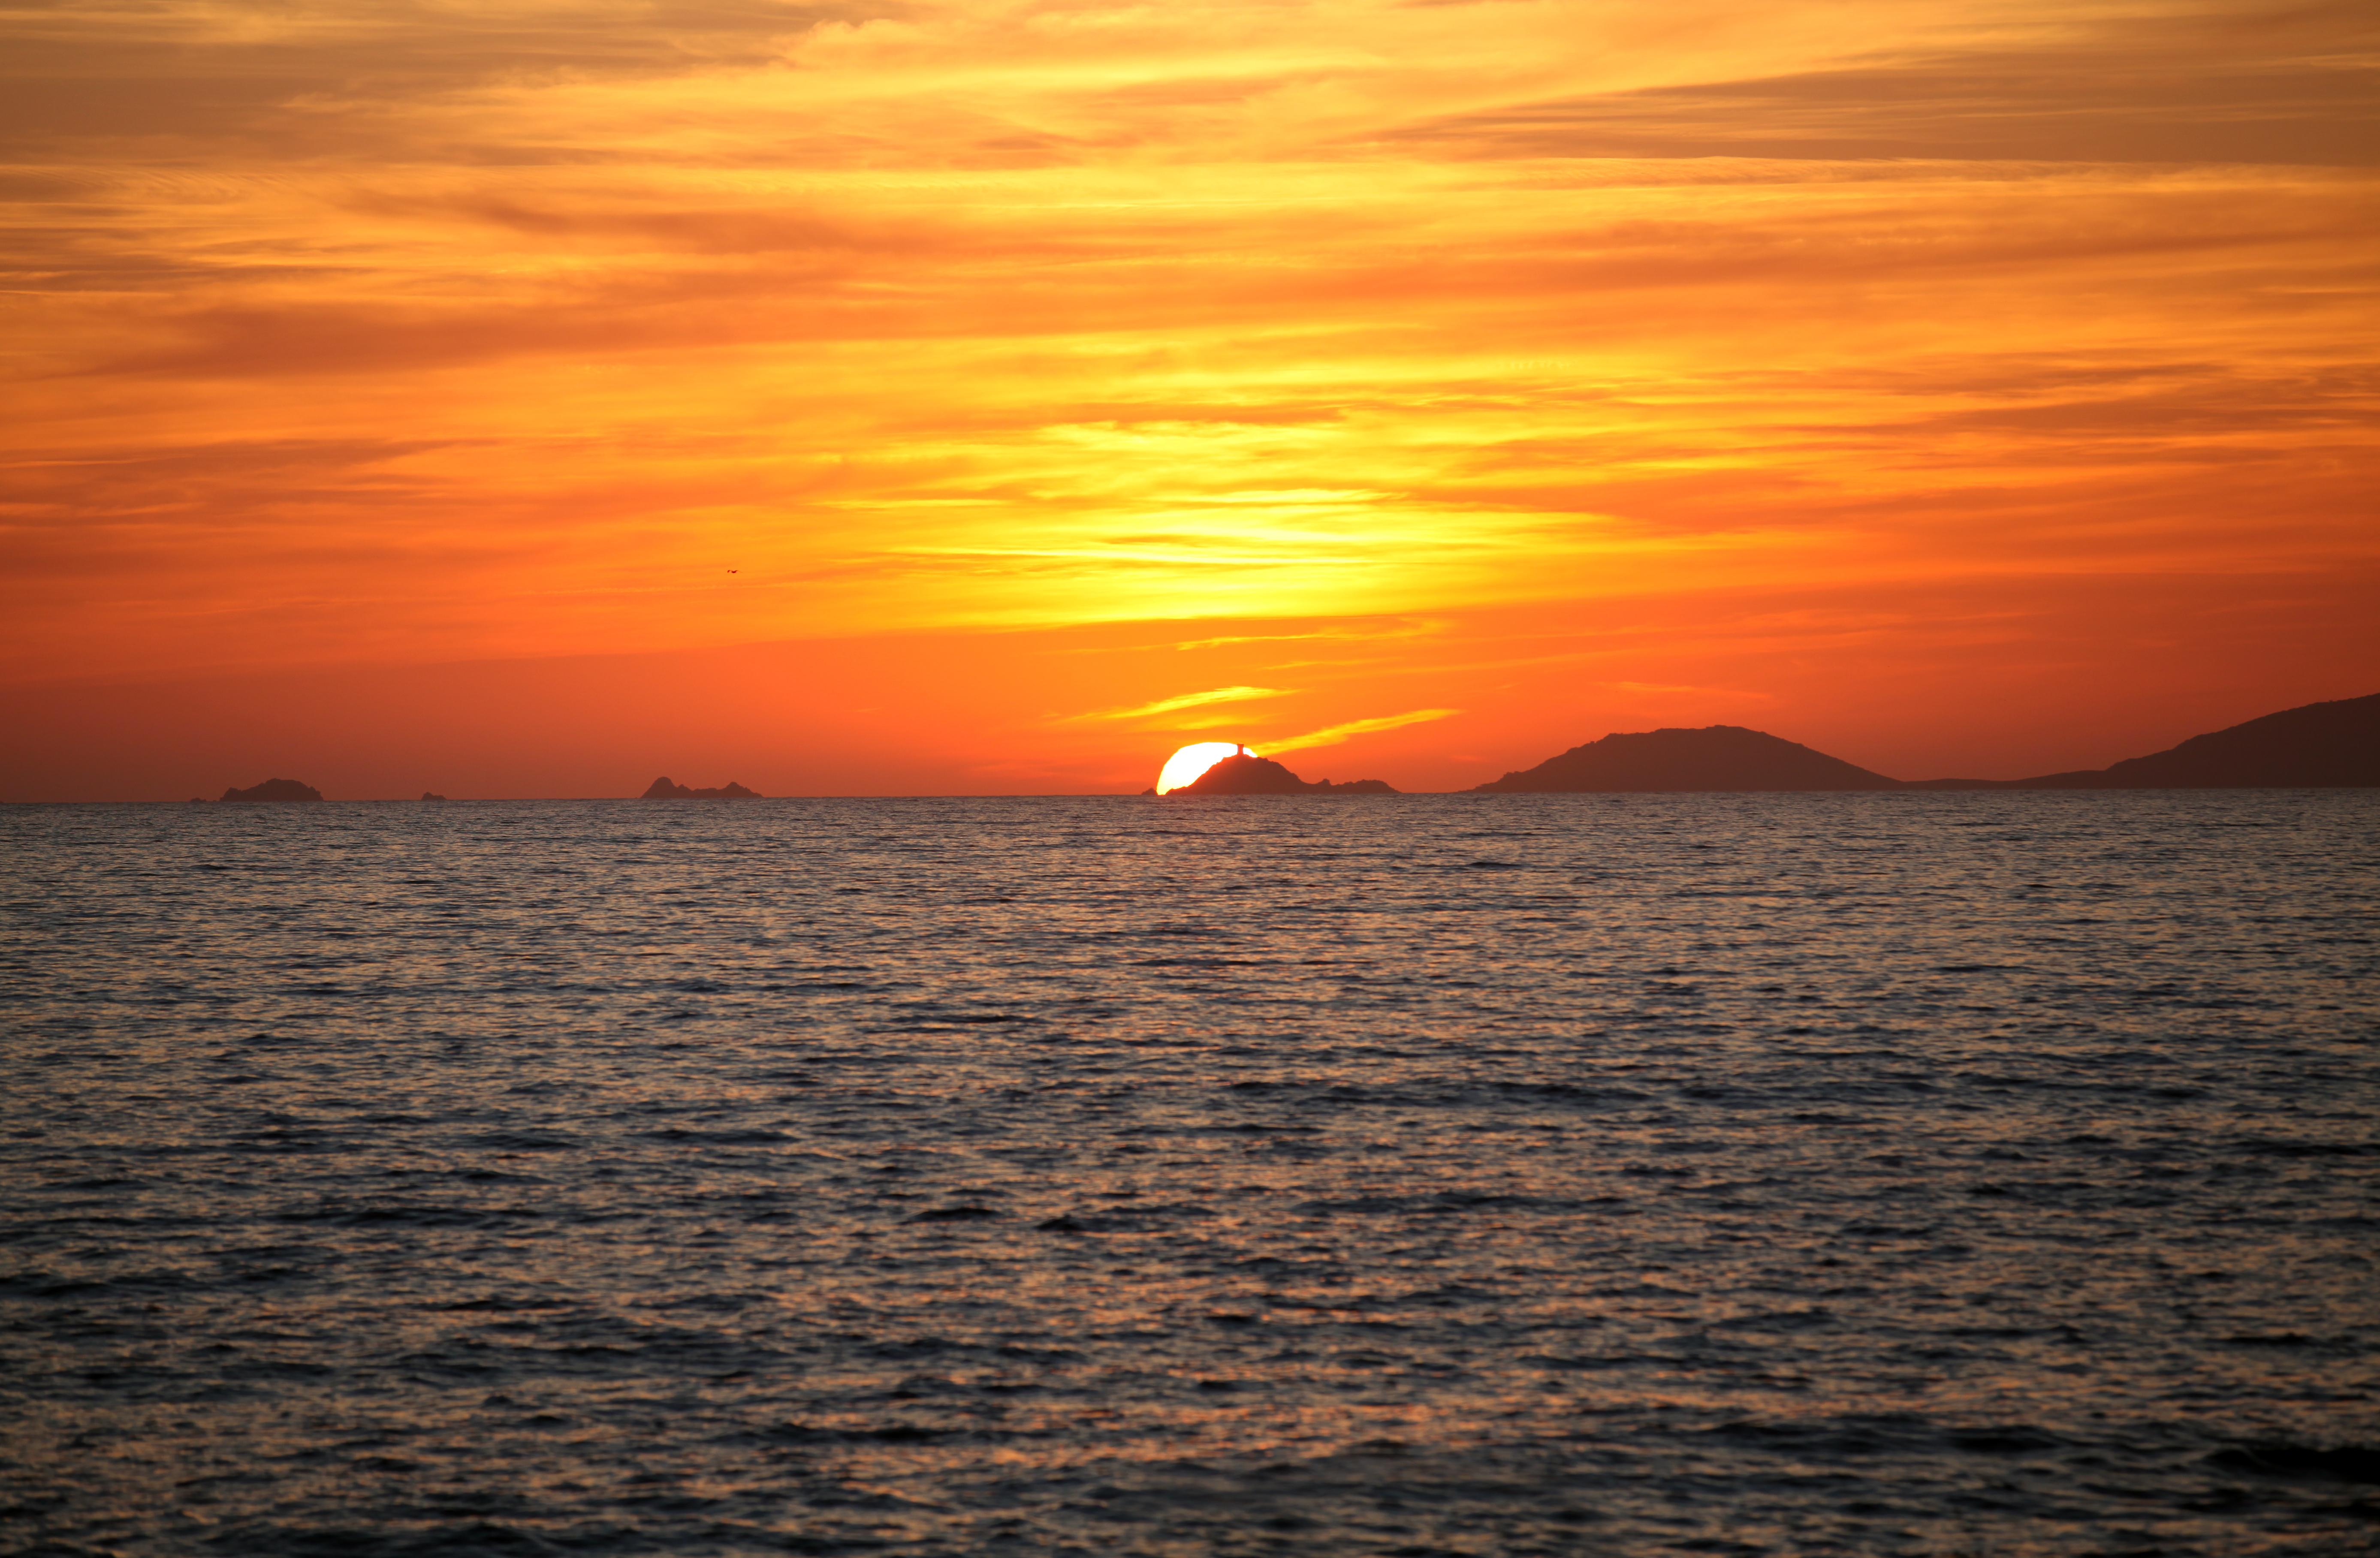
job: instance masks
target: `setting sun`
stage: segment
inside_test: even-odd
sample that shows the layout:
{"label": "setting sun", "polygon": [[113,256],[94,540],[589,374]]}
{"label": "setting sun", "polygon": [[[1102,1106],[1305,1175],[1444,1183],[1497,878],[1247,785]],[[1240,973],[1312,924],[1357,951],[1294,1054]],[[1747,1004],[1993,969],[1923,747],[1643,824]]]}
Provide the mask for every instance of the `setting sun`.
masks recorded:
{"label": "setting sun", "polygon": [[2313,1558],[2366,1545],[2380,1435],[2368,1271],[2371,840],[2380,830],[2380,3],[2287,0],[0,0],[0,985],[11,1020],[0,1240],[42,1268],[6,1287],[9,1552],[2226,1552]]}
{"label": "setting sun", "polygon": [[1209,742],[1185,745],[1175,752],[1163,766],[1156,788],[1158,794],[1164,794],[1193,783],[1217,763],[1244,750],[1238,743]]}
{"label": "setting sun", "polygon": [[2374,375],[2367,30],[2353,6],[2081,6],[2028,0],[1808,6],[1275,0],[866,4],[183,3],[11,7],[0,66],[28,115],[10,145],[0,548],[0,798],[178,799],[285,768],[335,794],[611,795],[697,767],[771,794],[1138,793],[1148,755],[1232,732],[1410,790],[1464,789],[1605,732],[1731,723],[1791,734],[1882,773],[2021,776],[2090,767],[2275,709],[2369,693],[2380,569]]}

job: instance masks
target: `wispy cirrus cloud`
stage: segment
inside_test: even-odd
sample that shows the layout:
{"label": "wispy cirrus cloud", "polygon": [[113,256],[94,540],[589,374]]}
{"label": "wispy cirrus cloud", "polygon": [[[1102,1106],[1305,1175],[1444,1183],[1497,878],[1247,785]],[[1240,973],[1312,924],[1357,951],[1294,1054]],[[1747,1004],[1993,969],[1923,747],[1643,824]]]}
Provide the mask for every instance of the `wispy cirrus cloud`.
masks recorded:
{"label": "wispy cirrus cloud", "polygon": [[[2251,0],[1508,0],[1464,6],[1336,0],[486,0],[14,2],[1,5],[0,332],[12,364],[0,398],[0,678],[383,658],[650,652],[801,637],[1168,622],[1184,656],[1111,685],[1030,689],[1023,726],[1068,707],[1084,739],[1199,709],[1148,697],[1163,685],[1319,682],[1215,622],[1293,621],[1314,654],[1334,654],[1332,624],[1569,603],[1572,646],[1614,599],[1787,586],[1900,593],[1949,579],[2345,567],[2374,555],[2375,367],[2374,27],[2369,5]],[[1331,691],[1378,707],[1512,698],[1502,670],[1418,629]],[[1645,696],[1693,698],[1703,671],[1647,667]],[[1464,672],[1459,689],[1370,681],[1424,670]]]}
{"label": "wispy cirrus cloud", "polygon": [[1265,742],[1256,748],[1266,755],[1336,745],[1354,737],[1450,718],[1465,712],[1457,708],[1426,708],[1388,716],[1352,720],[1302,735]]}
{"label": "wispy cirrus cloud", "polygon": [[1221,687],[1160,699],[1137,707],[1093,711],[1062,718],[1053,723],[1063,724],[1120,722],[1148,719],[1202,707],[1290,695],[1287,690],[1242,685]]}

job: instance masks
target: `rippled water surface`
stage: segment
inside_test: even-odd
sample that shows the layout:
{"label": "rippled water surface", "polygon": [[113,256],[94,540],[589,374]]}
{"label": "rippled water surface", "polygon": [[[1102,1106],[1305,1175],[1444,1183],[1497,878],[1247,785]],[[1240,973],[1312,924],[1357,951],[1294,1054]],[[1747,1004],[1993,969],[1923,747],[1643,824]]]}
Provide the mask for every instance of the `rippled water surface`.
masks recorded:
{"label": "rippled water surface", "polygon": [[62,1554],[1007,1553],[2371,1553],[2380,1543],[2374,987],[2380,791],[358,804],[0,809],[0,1552]]}

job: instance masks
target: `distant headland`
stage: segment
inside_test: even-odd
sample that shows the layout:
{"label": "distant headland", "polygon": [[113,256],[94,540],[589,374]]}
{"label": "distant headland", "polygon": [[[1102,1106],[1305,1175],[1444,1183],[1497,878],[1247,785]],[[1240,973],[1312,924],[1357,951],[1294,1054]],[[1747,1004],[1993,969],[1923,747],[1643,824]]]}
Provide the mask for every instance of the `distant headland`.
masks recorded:
{"label": "distant headland", "polygon": [[[2302,706],[2189,739],[2166,751],[2119,761],[2103,769],[2072,771],[2018,779],[1897,779],[1767,732],[1729,725],[1611,733],[1466,791],[1466,794],[1671,792],[1819,792],[1927,791],[2380,787],[2380,694]],[[1381,780],[1307,781],[1281,764],[1240,748],[1167,796],[1399,794]]]}
{"label": "distant headland", "polygon": [[1949,779],[1908,781],[1894,779],[1765,732],[1730,725],[1611,734],[1475,788],[1472,793],[1684,791],[1781,791],[2380,787],[2380,694],[2303,706],[2187,740],[2166,751],[2114,763],[2107,767],[2008,780]]}
{"label": "distant headland", "polygon": [[[1728,725],[1609,733],[1463,792],[1470,794],[1671,792],[1806,792],[2189,789],[2380,788],[2380,694],[2301,706],[2189,738],[2168,749],[2093,768],[2010,779],[1952,778],[1910,780],[1894,779],[1768,732]],[[1383,779],[1307,780],[1278,761],[1220,742],[1214,748],[1230,754],[1166,794],[1190,796],[1398,795]],[[323,793],[302,780],[276,778],[225,790],[219,801],[230,803],[321,803]],[[665,776],[653,780],[641,800],[753,800],[766,797],[736,781],[708,789],[682,785]],[[421,802],[441,803],[444,795],[424,791]]]}
{"label": "distant headland", "polygon": [[2013,780],[1940,779],[1912,782],[1911,787],[1927,789],[2063,789],[2330,788],[2380,786],[2380,694],[2301,706],[2188,739],[2165,751],[2117,762],[2105,769],[2074,771]]}
{"label": "distant headland", "polygon": [[733,781],[717,788],[692,788],[674,783],[668,777],[662,777],[655,779],[640,798],[647,800],[735,800],[765,798],[757,792]]}

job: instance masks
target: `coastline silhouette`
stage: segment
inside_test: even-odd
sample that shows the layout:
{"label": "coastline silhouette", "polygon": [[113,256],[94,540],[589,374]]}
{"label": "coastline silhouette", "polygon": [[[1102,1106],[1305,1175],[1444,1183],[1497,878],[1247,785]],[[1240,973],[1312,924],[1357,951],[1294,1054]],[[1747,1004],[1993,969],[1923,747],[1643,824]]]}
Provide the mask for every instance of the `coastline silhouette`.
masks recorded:
{"label": "coastline silhouette", "polygon": [[2072,771],[2012,780],[1945,779],[1912,781],[1912,789],[2119,789],[2367,787],[2380,785],[2380,693],[2365,696],[2301,706],[2190,738],[2165,751],[2117,762],[2103,769]]}
{"label": "coastline silhouette", "polygon": [[2301,706],[2186,740],[2168,750],[2095,768],[2008,780],[1963,779],[1898,780],[1766,732],[1730,725],[1613,734],[1472,789],[1471,793],[1570,792],[1932,791],[2380,787],[2380,694]]}
{"label": "coastline silhouette", "polygon": [[[2168,749],[2092,768],[2010,779],[1958,778],[1899,780],[1767,731],[1728,725],[1610,733],[1461,792],[1472,794],[1640,792],[1840,792],[1845,791],[2380,787],[2380,694],[2296,707],[2185,739]],[[1391,795],[1402,793],[1381,779],[1306,780],[1280,762],[1241,750],[1172,795]],[[233,803],[319,803],[322,791],[299,780],[274,777],[245,788],[229,786],[219,801]],[[644,800],[747,800],[766,797],[736,781],[705,789],[682,785],[663,775],[643,791]],[[425,791],[422,802],[443,801],[445,796]]]}

